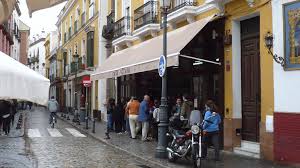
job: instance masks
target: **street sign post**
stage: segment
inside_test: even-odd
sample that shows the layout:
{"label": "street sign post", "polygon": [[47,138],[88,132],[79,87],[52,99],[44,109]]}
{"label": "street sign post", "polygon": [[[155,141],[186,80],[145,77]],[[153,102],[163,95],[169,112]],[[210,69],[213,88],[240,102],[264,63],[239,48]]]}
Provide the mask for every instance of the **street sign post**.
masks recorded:
{"label": "street sign post", "polygon": [[161,55],[159,59],[158,72],[160,77],[163,77],[165,73],[167,65],[166,67],[166,59],[164,55]]}
{"label": "street sign post", "polygon": [[91,80],[83,80],[83,83],[84,87],[91,87]]}

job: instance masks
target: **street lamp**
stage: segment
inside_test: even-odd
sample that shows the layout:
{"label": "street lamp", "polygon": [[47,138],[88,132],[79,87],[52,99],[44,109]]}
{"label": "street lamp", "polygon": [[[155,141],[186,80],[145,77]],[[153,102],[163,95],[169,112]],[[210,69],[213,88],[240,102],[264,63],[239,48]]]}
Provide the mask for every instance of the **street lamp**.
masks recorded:
{"label": "street lamp", "polygon": [[265,42],[265,46],[267,47],[268,51],[268,53],[272,56],[275,61],[283,67],[285,66],[285,61],[283,57],[279,56],[276,54],[272,52],[273,44],[273,42],[274,38],[272,33],[268,32],[267,33],[264,38]]}
{"label": "street lamp", "polygon": [[75,89],[74,93],[75,101],[75,109],[76,115],[75,113],[76,119],[74,120],[78,121],[79,126],[80,124],[80,122],[78,114],[80,113],[78,113],[77,102],[77,82],[78,84],[77,78],[78,64],[78,60],[79,56],[77,52],[77,50],[76,50],[74,55],[73,55],[75,62],[74,60],[75,66],[75,86],[74,90]]}
{"label": "street lamp", "polygon": [[[167,91],[167,69],[165,69],[165,71],[162,77],[162,92],[160,110],[159,116],[158,133],[158,143],[155,156],[159,158],[164,158],[166,157],[166,153],[167,139],[166,135],[168,127],[168,118]],[[163,56],[166,61],[167,59],[167,20],[168,8],[169,10],[171,4],[171,0],[160,0],[160,5],[163,17]],[[165,65],[167,65],[167,62],[165,62]]]}

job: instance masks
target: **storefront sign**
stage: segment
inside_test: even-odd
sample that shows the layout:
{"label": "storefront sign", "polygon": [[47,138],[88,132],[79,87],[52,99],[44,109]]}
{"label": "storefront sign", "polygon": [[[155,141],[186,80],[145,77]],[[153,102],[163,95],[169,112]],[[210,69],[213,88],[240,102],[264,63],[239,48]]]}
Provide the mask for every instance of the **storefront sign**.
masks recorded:
{"label": "storefront sign", "polygon": [[166,69],[166,58],[162,55],[161,54],[159,61],[158,70],[160,78],[161,77],[163,77],[165,73]]}
{"label": "storefront sign", "polygon": [[294,2],[296,3],[291,3],[284,5],[284,23],[285,37],[284,35],[285,41],[285,61],[286,69],[300,69],[300,2]]}
{"label": "storefront sign", "polygon": [[121,76],[125,75],[130,74],[130,67],[126,67],[128,68],[122,68],[118,70],[116,70],[112,72],[114,78],[115,77]]}

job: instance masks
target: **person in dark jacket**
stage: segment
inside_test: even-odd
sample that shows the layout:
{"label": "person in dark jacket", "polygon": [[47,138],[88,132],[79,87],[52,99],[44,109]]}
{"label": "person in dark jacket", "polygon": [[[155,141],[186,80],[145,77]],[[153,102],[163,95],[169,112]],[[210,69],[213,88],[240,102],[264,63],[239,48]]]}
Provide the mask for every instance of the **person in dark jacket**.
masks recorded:
{"label": "person in dark jacket", "polygon": [[8,135],[10,131],[10,123],[11,117],[10,119],[11,111],[11,103],[8,101],[1,100],[0,103],[0,112],[3,123],[3,127],[2,127],[5,134],[6,135]]}
{"label": "person in dark jacket", "polygon": [[145,94],[144,99],[141,103],[139,108],[139,112],[138,121],[142,123],[142,141],[148,141],[148,137],[147,139],[149,128],[149,119],[150,119],[149,104],[150,98],[147,94],[146,96]]}
{"label": "person in dark jacket", "polygon": [[122,128],[124,117],[124,103],[123,105],[122,101],[119,101],[117,104],[115,112],[116,113],[114,117],[115,125],[115,131],[116,133],[120,133],[122,132]]}
{"label": "person in dark jacket", "polygon": [[107,124],[108,130],[112,131],[113,129],[113,115],[115,112],[115,107],[116,109],[115,104],[115,100],[112,98],[111,97],[108,101],[107,106]]}

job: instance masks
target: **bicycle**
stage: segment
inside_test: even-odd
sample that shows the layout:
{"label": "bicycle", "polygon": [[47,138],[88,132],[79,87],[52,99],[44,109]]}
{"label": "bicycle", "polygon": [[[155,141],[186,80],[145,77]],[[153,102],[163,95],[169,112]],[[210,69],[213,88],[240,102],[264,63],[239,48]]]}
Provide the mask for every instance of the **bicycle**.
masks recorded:
{"label": "bicycle", "polygon": [[55,115],[57,115],[55,113],[51,113],[51,121],[50,122],[51,128],[54,128],[55,123],[57,123],[57,120]]}

